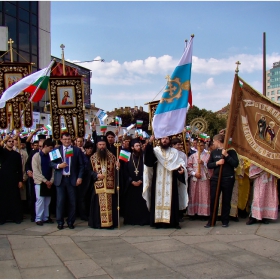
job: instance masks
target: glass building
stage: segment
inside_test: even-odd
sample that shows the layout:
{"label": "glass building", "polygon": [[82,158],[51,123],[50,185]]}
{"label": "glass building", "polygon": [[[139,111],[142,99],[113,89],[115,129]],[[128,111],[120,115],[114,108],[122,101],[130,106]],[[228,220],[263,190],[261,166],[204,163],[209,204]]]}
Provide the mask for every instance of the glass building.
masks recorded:
{"label": "glass building", "polygon": [[[32,67],[32,72],[35,72],[45,67],[50,63],[51,57],[50,19],[50,2],[44,1],[0,1],[0,25],[8,27],[8,38],[14,40],[13,47],[14,50],[13,55],[13,61],[16,62],[35,63]],[[45,102],[39,102],[34,105],[34,111],[42,111]],[[10,55],[9,53],[2,57],[0,61],[9,62],[10,60]]]}
{"label": "glass building", "polygon": [[273,68],[267,71],[266,72],[266,86],[267,84],[266,96],[273,101],[277,103],[280,103],[280,61],[278,62],[273,63]]}

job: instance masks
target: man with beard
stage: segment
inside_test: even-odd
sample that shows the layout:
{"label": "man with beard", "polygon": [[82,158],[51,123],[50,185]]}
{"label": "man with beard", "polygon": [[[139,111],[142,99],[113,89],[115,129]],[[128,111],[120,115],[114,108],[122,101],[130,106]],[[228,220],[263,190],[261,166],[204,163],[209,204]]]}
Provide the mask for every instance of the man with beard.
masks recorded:
{"label": "man with beard", "polygon": [[115,189],[115,181],[116,176],[115,167],[119,168],[119,164],[116,162],[116,158],[106,147],[106,136],[97,136],[96,140],[97,150],[90,159],[92,167],[92,177],[94,181],[94,188],[92,193],[90,209],[89,220],[88,225],[93,228],[103,228],[112,229],[118,225],[117,204],[117,195]]}
{"label": "man with beard", "polygon": [[176,149],[170,147],[170,141],[169,137],[164,137],[160,139],[160,146],[153,148],[154,136],[151,136],[150,141],[146,148],[144,159],[144,179],[143,196],[147,203],[148,208],[150,211],[150,226],[154,226],[157,228],[164,227],[168,227],[180,229],[179,222],[179,209],[178,186],[177,180],[185,184],[185,172],[187,172],[184,166],[185,165],[184,161],[180,158]]}
{"label": "man with beard", "polygon": [[130,159],[125,165],[125,171],[126,187],[124,191],[124,206],[124,224],[137,225],[141,225],[141,226],[149,224],[149,217],[150,215],[146,205],[146,201],[142,198],[143,186],[143,156],[139,139],[134,139],[130,141],[132,152]]}
{"label": "man with beard", "polygon": [[0,145],[0,180],[1,184],[0,191],[0,224],[3,224],[7,221],[13,221],[18,224],[20,224],[22,220],[20,189],[23,187],[23,179],[22,166],[21,155],[17,152],[13,150],[14,144],[14,140],[10,137],[4,140],[6,143],[6,147],[4,148]]}
{"label": "man with beard", "polygon": [[33,175],[32,164],[32,160],[33,156],[41,150],[42,150],[45,139],[41,139],[34,144],[36,144],[33,149],[30,153],[26,162],[25,167],[25,171],[28,176],[27,193],[28,204],[31,217],[31,222],[35,222],[35,215],[36,217],[35,209],[36,197],[34,185]]}

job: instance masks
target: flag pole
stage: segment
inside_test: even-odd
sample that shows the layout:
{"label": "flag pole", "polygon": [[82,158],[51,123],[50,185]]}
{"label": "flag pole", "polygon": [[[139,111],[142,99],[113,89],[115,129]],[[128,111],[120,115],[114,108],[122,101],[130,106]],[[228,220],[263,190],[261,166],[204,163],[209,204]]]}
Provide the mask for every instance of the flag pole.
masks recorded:
{"label": "flag pole", "polygon": [[[119,178],[119,168],[121,167],[118,167],[117,172],[117,190],[118,204],[117,208],[118,214],[118,229],[120,229],[120,195]],[[119,148],[121,145],[121,143],[117,141],[114,144],[115,148],[116,146],[117,152],[117,163],[119,163]]]}
{"label": "flag pole", "polygon": [[263,95],[266,96],[266,34],[267,33],[263,32]]}
{"label": "flag pole", "polygon": [[[222,175],[223,165],[220,165],[220,167],[217,185],[215,197],[215,201],[212,215],[211,226],[213,227],[215,224],[218,206],[218,202],[220,193],[220,187],[221,179]],[[234,81],[233,90],[235,89],[235,86],[238,81],[238,76],[239,68],[238,68],[241,63],[238,60],[235,64],[237,65],[235,71],[235,77]],[[230,129],[229,125],[230,121],[230,117],[228,117],[226,129],[226,132],[224,140],[227,141]],[[229,142],[224,142],[224,149],[227,149],[228,143]],[[231,100],[230,104],[233,104],[233,92],[232,90]],[[231,113],[232,109],[230,105],[230,108],[228,116],[231,116]],[[224,158],[224,156],[221,157]]]}
{"label": "flag pole", "polygon": [[[33,102],[32,101],[40,87],[42,83],[43,83],[46,78],[46,75],[40,82],[33,94],[31,96],[29,100],[29,102]],[[55,59],[53,59],[47,68],[46,73],[47,74],[49,72],[55,61]],[[27,103],[20,116],[20,120],[21,119],[24,113],[27,108],[29,103]]]}

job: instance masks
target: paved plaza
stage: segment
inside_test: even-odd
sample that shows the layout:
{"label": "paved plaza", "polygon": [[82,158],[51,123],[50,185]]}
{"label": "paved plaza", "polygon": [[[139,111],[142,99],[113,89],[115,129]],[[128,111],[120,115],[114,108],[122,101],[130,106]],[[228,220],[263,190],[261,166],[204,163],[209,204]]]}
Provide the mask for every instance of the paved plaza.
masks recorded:
{"label": "paved plaza", "polygon": [[119,229],[111,230],[90,229],[85,221],[77,220],[75,230],[66,229],[60,230],[56,229],[56,224],[45,224],[40,227],[26,219],[21,224],[9,223],[0,226],[0,278],[141,278],[248,278],[280,278],[280,219],[267,225],[258,223],[250,226],[245,225],[246,220],[241,218],[239,222],[230,222],[229,228],[222,228],[220,221],[215,228],[204,228],[205,221],[190,221],[185,217],[185,221],[181,223],[182,229],[154,229],[147,226],[123,226]]}

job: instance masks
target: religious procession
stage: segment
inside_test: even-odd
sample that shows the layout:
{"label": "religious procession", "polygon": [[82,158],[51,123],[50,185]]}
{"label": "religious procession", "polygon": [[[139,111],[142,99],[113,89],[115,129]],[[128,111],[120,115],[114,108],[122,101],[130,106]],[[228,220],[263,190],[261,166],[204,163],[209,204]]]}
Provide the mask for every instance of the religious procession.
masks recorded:
{"label": "religious procession", "polygon": [[[238,222],[240,217],[245,218],[247,226],[260,222],[267,224],[278,218],[279,207],[280,145],[277,138],[280,121],[280,109],[278,105],[257,92],[238,76],[238,63],[235,73],[232,94],[226,128],[220,129],[217,134],[209,137],[201,119],[186,126],[188,106],[192,107],[191,72],[193,39],[192,35],[176,68],[167,81],[165,90],[160,100],[149,102],[151,129],[151,135],[141,130],[142,119],[122,130],[121,119],[116,115],[114,132],[105,128],[98,133],[95,121],[91,122],[91,133],[85,137],[85,119],[83,107],[82,76],[49,76],[58,63],[52,61],[49,66],[30,75],[30,66],[24,63],[11,67],[11,63],[3,63],[0,67],[3,74],[0,78],[5,79],[18,72],[20,79],[13,84],[2,83],[0,105],[0,129],[2,129],[0,151],[0,225],[9,222],[21,223],[30,216],[31,221],[42,227],[46,223],[56,223],[59,230],[75,228],[76,217],[88,222],[88,226],[93,229],[112,229],[130,225],[150,226],[154,228],[171,228],[180,229],[186,219],[193,221],[199,219],[205,221],[204,228],[218,226],[229,227],[231,222]],[[52,133],[41,133],[49,128],[39,127],[26,133],[22,128],[30,128],[33,124],[31,103],[42,99],[48,86],[51,109],[51,123],[49,129]],[[101,110],[96,114],[102,126],[106,113]],[[62,116],[66,122],[66,126],[62,128],[61,122]],[[137,128],[134,134],[130,133],[132,128]]]}

